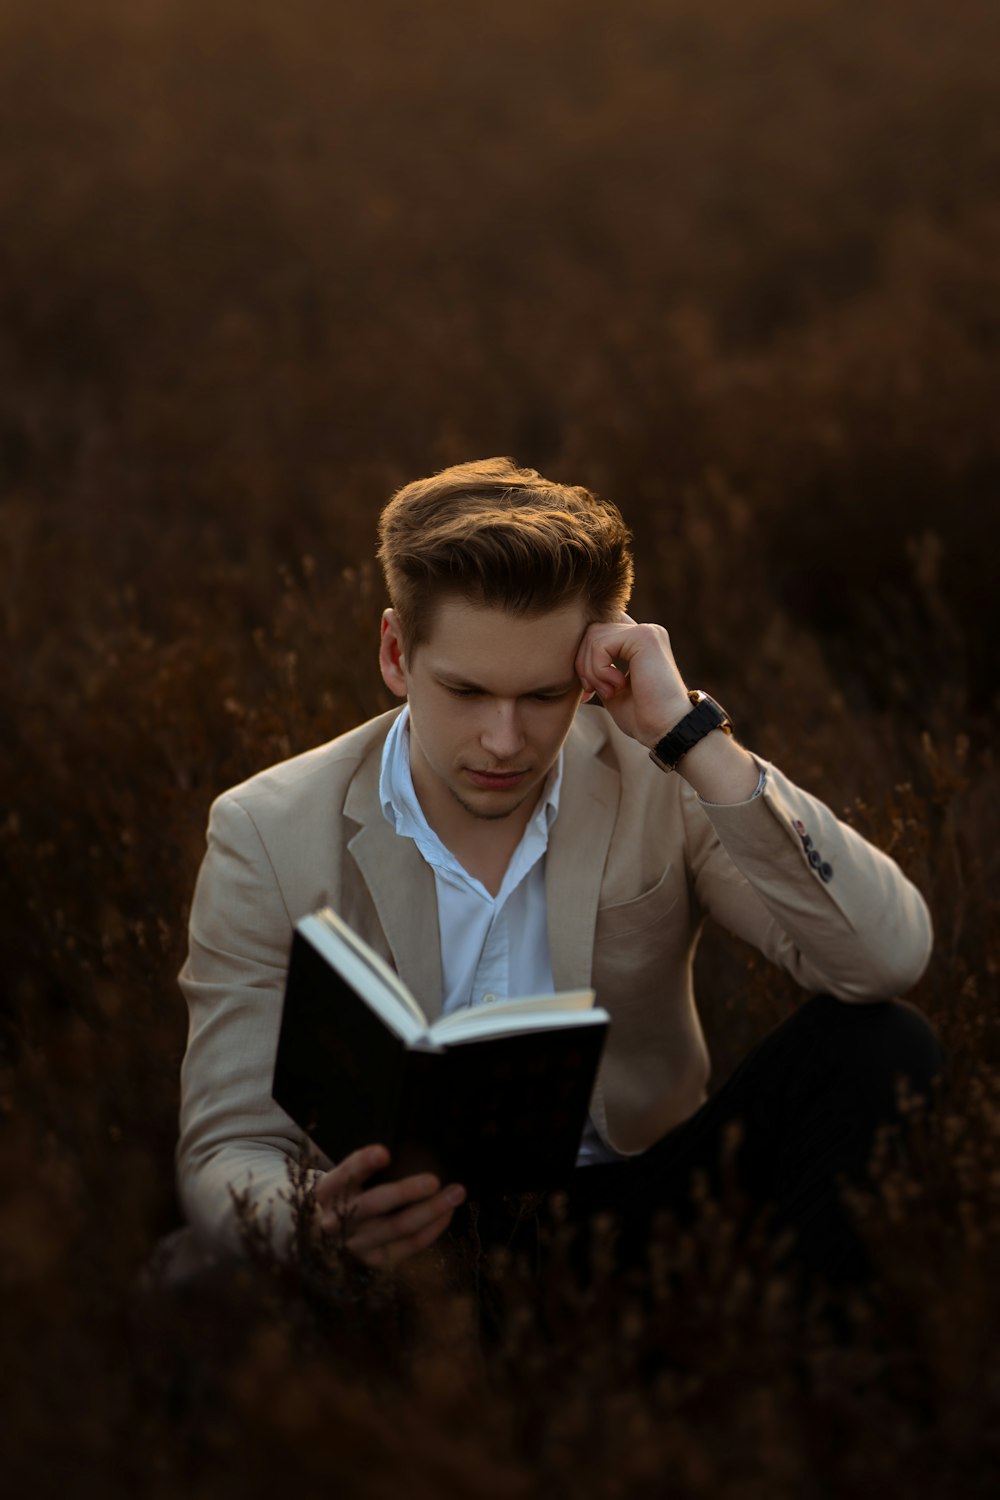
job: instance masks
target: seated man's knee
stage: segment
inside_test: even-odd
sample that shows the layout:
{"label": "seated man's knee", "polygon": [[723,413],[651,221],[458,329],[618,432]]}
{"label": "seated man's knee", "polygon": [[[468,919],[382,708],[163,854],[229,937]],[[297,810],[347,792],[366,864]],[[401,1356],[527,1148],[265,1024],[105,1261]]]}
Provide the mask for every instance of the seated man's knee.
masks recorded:
{"label": "seated man's knee", "polygon": [[910,1095],[920,1095],[928,1105],[933,1105],[935,1090],[947,1066],[948,1056],[935,1029],[925,1015],[909,1001],[893,999],[873,1002],[837,1001],[841,1036],[849,1036],[851,1064],[861,1078],[869,1078],[887,1092],[888,1102],[895,1108],[897,1079],[905,1077]]}

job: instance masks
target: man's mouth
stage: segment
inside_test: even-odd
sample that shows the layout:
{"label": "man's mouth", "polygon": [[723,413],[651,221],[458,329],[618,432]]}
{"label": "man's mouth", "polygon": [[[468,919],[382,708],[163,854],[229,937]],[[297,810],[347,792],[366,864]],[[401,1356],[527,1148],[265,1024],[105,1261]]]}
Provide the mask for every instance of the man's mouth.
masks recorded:
{"label": "man's mouth", "polygon": [[518,785],[528,774],[527,770],[505,771],[480,771],[469,767],[467,773],[474,784],[483,789],[505,789]]}

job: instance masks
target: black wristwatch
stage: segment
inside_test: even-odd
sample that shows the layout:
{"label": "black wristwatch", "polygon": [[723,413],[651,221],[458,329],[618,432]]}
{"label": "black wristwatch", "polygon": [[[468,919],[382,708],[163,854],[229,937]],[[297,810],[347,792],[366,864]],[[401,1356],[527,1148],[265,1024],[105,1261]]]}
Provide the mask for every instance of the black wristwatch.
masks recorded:
{"label": "black wristwatch", "polygon": [[715,700],[701,690],[690,690],[688,696],[694,706],[657,744],[649,753],[652,761],[661,769],[668,772],[675,770],[682,757],[713,730],[718,729],[731,736],[733,732],[733,726],[727,713]]}

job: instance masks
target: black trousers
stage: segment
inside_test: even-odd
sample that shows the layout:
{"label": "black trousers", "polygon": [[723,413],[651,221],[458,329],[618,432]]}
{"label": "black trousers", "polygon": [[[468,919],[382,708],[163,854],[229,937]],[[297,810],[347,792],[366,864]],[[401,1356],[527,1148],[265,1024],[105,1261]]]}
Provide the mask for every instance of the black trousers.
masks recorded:
{"label": "black trousers", "polygon": [[[652,1216],[665,1209],[682,1225],[696,1213],[695,1175],[701,1172],[712,1195],[732,1201],[734,1185],[741,1216],[749,1226],[766,1207],[774,1236],[787,1229],[805,1293],[819,1280],[831,1287],[865,1284],[872,1268],[840,1191],[843,1180],[863,1186],[878,1127],[889,1124],[892,1150],[906,1154],[906,1119],[899,1109],[898,1079],[905,1076],[911,1092],[932,1108],[947,1056],[933,1028],[918,1009],[904,1000],[853,1003],[822,993],[809,999],[751,1050],[728,1080],[690,1117],[641,1155],[620,1163],[577,1168],[567,1186],[565,1204],[570,1221],[580,1227],[581,1267],[585,1273],[585,1225],[594,1213],[612,1213],[619,1227],[617,1253],[621,1267],[642,1264]],[[470,1203],[453,1222],[452,1235],[474,1232],[480,1251],[502,1243],[513,1251],[537,1252],[539,1225],[545,1222],[549,1206],[543,1199],[535,1217],[518,1217],[510,1200]]]}

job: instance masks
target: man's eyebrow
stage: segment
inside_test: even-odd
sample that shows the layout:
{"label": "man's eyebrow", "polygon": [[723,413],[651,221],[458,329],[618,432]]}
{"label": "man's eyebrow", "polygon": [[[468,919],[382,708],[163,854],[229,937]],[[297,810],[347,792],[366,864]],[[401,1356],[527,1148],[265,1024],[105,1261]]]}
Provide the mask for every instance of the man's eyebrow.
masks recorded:
{"label": "man's eyebrow", "polygon": [[[434,673],[439,682],[446,686],[487,694],[491,690],[446,669],[441,669]],[[554,696],[567,693],[579,686],[579,679],[575,676],[555,684],[541,685],[528,690],[519,696],[548,695]]]}

